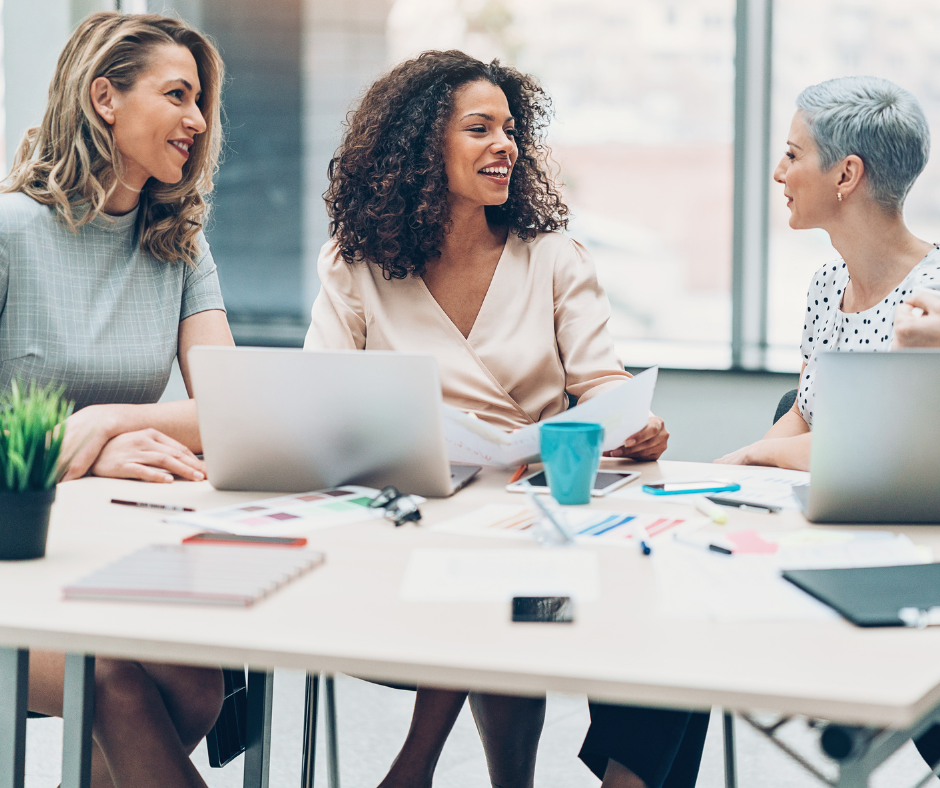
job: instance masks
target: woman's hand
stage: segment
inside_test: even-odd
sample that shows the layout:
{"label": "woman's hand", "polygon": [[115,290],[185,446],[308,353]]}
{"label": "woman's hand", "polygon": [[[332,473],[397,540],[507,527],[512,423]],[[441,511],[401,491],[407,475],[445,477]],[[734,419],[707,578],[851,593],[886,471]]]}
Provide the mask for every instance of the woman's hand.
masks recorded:
{"label": "woman's hand", "polygon": [[63,481],[80,478],[86,474],[94,463],[105,446],[118,432],[118,423],[111,407],[107,405],[91,405],[72,414],[65,423],[65,436],[60,455],[62,462],[69,462],[69,467],[63,477]]}
{"label": "woman's hand", "polygon": [[[911,295],[907,296],[905,302],[897,305],[894,320],[894,336],[891,349],[907,348],[940,347],[940,293],[918,288]],[[923,313],[917,313],[914,309],[920,309]]]}
{"label": "woman's hand", "polygon": [[646,426],[638,432],[628,438],[621,447],[605,453],[605,456],[617,458],[629,458],[639,461],[655,461],[666,451],[669,434],[661,418],[651,415]]}
{"label": "woman's hand", "polygon": [[768,462],[769,447],[767,440],[761,440],[752,444],[727,454],[713,461],[719,464],[744,465],[770,465],[774,463]]}
{"label": "woman's hand", "polygon": [[200,481],[206,478],[205,465],[186,446],[154,429],[148,429],[123,433],[113,438],[104,446],[91,469],[92,475],[132,479],[161,483],[171,483],[175,476],[192,481]]}

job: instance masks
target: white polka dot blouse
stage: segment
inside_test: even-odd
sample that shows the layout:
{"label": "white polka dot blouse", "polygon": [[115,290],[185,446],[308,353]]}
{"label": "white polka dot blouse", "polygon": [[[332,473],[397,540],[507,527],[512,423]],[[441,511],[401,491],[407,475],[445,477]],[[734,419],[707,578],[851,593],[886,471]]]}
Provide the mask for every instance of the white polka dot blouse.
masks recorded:
{"label": "white polka dot blouse", "polygon": [[801,348],[802,358],[806,365],[800,383],[798,398],[799,410],[807,424],[812,427],[815,398],[814,390],[818,354],[825,352],[884,352],[890,350],[895,309],[915,287],[940,288],[940,249],[936,246],[912,270],[890,295],[877,305],[863,312],[847,313],[841,310],[842,299],[849,277],[846,265],[841,258],[820,268],[813,277],[809,286]]}

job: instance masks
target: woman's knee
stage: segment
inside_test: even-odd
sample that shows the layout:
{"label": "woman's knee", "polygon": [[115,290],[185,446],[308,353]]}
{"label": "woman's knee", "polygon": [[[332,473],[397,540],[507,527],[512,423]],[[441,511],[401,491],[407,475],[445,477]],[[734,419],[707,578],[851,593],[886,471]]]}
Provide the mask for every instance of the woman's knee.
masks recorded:
{"label": "woman's knee", "polygon": [[184,748],[193,749],[212,728],[220,713],[224,697],[224,683],[221,669],[184,666],[162,666],[163,670],[157,679],[157,684]]}
{"label": "woman's knee", "polygon": [[97,728],[114,724],[133,724],[146,714],[151,704],[159,701],[159,696],[153,684],[138,662],[98,658],[95,667],[95,724]]}

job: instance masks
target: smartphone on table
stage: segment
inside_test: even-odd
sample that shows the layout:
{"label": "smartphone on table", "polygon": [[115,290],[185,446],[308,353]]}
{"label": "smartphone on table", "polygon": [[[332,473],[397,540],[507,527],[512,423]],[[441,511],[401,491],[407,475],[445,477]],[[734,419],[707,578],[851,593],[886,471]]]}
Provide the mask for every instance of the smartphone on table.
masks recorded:
{"label": "smartphone on table", "polygon": [[713,479],[711,480],[685,481],[666,481],[643,485],[643,491],[650,494],[659,495],[695,494],[727,492],[732,492],[740,489],[740,484],[727,480]]}
{"label": "smartphone on table", "polygon": [[[602,497],[640,477],[640,472],[634,471],[608,470],[598,470],[592,489],[592,497]],[[510,492],[525,492],[525,481],[538,493],[546,493],[550,492],[544,471],[538,471],[516,482],[511,483],[506,486],[506,490]]]}

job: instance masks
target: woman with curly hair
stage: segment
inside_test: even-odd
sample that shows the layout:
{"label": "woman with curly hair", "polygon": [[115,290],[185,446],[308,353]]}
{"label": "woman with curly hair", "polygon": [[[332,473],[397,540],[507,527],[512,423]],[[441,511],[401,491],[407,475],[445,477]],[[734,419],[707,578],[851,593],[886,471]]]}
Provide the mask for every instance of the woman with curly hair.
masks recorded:
{"label": "woman with curly hair", "polygon": [[[341,146],[330,166],[330,186],[326,194],[332,238],[321,251],[318,267],[321,285],[304,347],[308,349],[364,349],[432,353],[438,361],[444,401],[506,430],[517,428],[565,411],[569,394],[585,400],[627,378],[607,329],[610,307],[585,248],[558,231],[566,228],[568,211],[547,170],[548,151],[541,140],[550,115],[550,101],[534,79],[496,61],[486,64],[457,51],[431,51],[398,66],[371,86],[350,120]],[[470,703],[484,747],[493,786],[528,788],[533,785],[536,752],[544,717],[544,699],[470,693]],[[419,687],[410,734],[382,786],[429,786],[439,756],[467,693]],[[665,451],[668,435],[661,419],[651,415],[648,424],[612,454],[653,461]]]}
{"label": "woman with curly hair", "polygon": [[[95,474],[170,483],[175,476],[193,480],[205,479],[195,405],[192,401],[158,404],[176,356],[188,386],[187,349],[196,344],[232,344],[214,263],[202,231],[221,143],[219,107],[223,68],[219,53],[205,37],[177,20],[159,16],[100,13],[88,17],[76,29],[59,58],[42,124],[28,131],[0,196],[0,390],[16,380],[62,385],[77,409],[66,423],[66,458],[77,450],[66,478]],[[220,669],[101,658],[95,664],[95,709],[91,784],[97,788],[132,786],[136,788],[206,788],[189,755],[215,722],[223,699]],[[62,715],[64,654],[30,651],[28,708],[45,715]]]}

